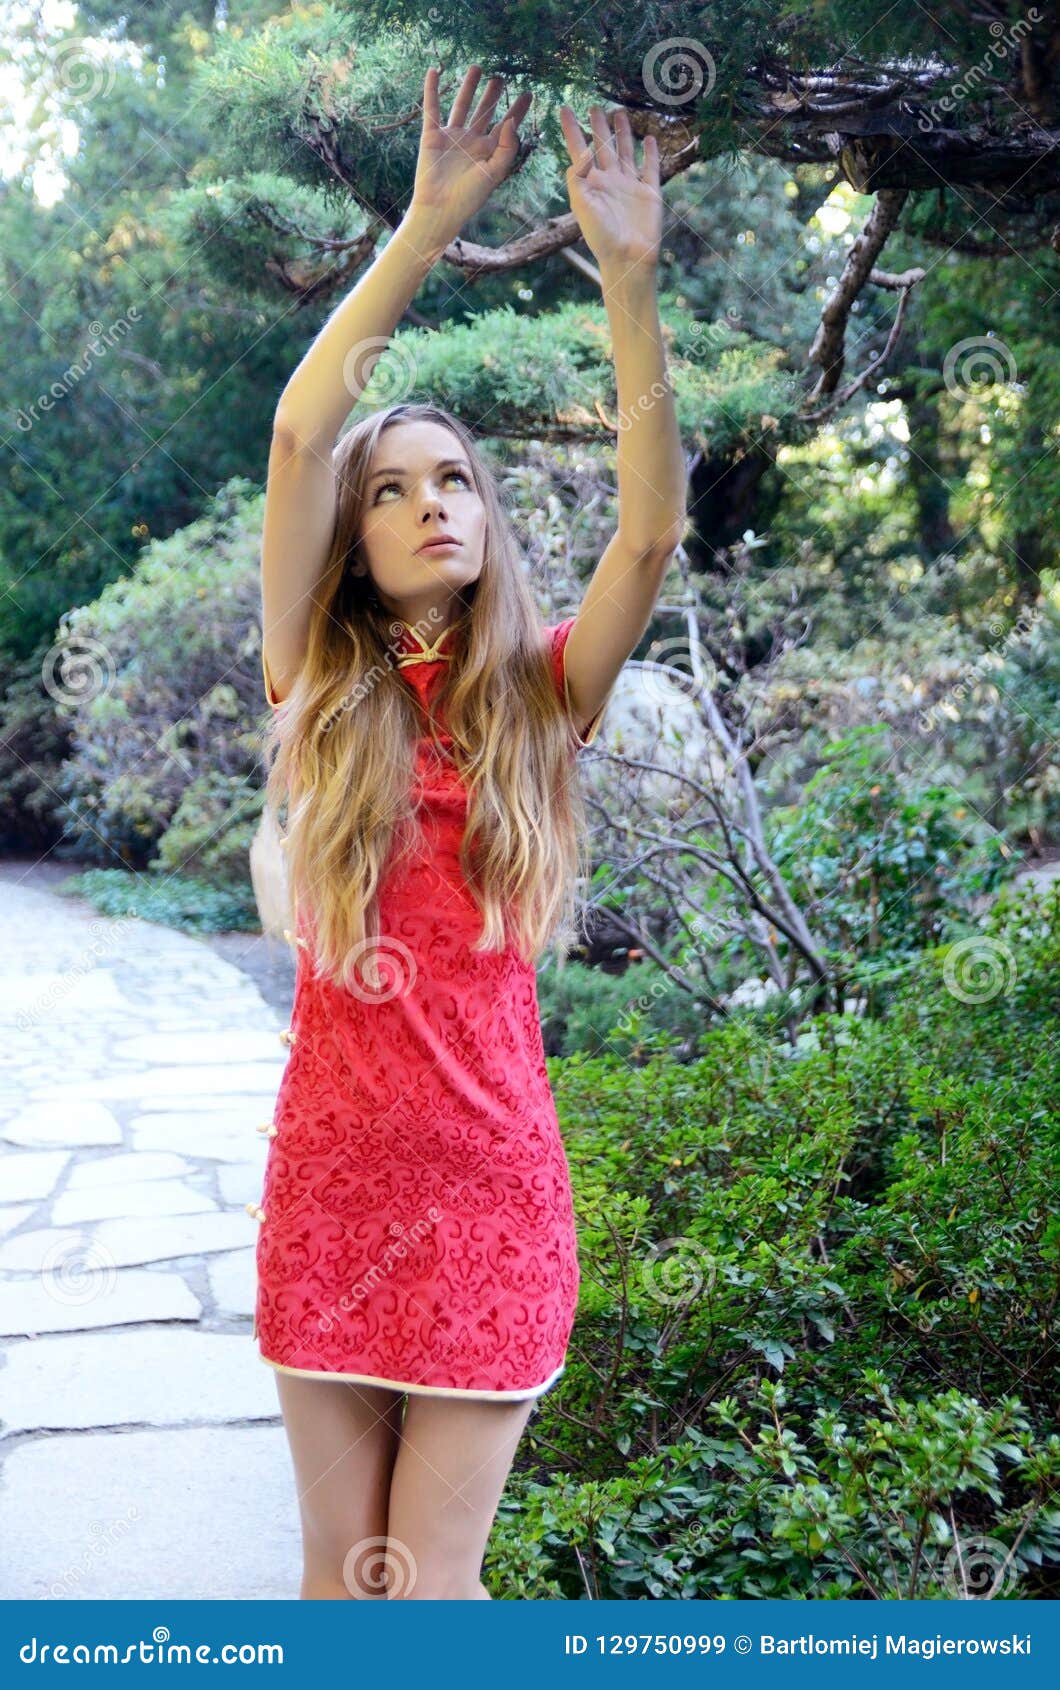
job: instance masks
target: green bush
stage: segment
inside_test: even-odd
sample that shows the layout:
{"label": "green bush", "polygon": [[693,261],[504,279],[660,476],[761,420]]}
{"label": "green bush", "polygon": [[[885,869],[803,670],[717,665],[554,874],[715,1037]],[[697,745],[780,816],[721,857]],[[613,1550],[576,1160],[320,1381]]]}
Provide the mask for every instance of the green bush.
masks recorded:
{"label": "green bush", "polygon": [[705,1429],[690,1425],[680,1441],[600,1481],[561,1476],[548,1486],[517,1474],[500,1505],[487,1559],[496,1594],[516,1599],[838,1599],[1019,1597],[1044,1563],[1060,1563],[1060,1510],[1055,1504],[1060,1472],[1060,1438],[1051,1435],[1036,1449],[1026,1413],[1010,1398],[989,1410],[953,1389],[919,1401],[893,1397],[881,1371],[868,1369],[863,1382],[867,1399],[880,1404],[880,1413],[866,1412],[854,1433],[833,1409],[815,1413],[804,1441],[786,1416],[789,1393],[782,1385],[763,1380],[749,1410],[724,1397],[704,1407]]}
{"label": "green bush", "polygon": [[264,787],[252,784],[248,777],[210,770],[193,779],[182,794],[173,818],[159,842],[155,858],[147,865],[151,870],[197,875],[220,887],[247,888],[249,877],[249,850],[263,810]]}
{"label": "green bush", "polygon": [[538,977],[538,997],[546,1053],[557,1056],[610,1054],[637,1060],[647,1048],[668,1048],[676,1039],[694,1043],[703,1028],[704,1014],[702,1006],[692,1001],[653,960],[632,963],[622,973],[615,975],[568,958],[561,967],[543,966]]}
{"label": "green bush", "polygon": [[218,886],[189,876],[157,875],[119,870],[93,869],[69,878],[57,890],[62,894],[83,896],[105,915],[117,918],[131,916],[189,932],[259,931],[260,921],[250,889]]}
{"label": "green bush", "polygon": [[[133,575],[110,584],[93,603],[69,612],[59,633],[70,649],[90,652],[100,678],[81,700],[59,708],[70,720],[72,751],[63,768],[59,792],[66,805],[66,837],[83,860],[103,866],[147,867],[171,825],[178,831],[161,856],[175,864],[180,841],[188,839],[196,851],[204,850],[210,811],[219,827],[226,826],[216,805],[227,786],[239,799],[261,781],[261,731],[265,710],[260,663],[260,496],[251,499],[251,484],[236,478],[218,493],[203,517],[148,548]],[[218,861],[231,858],[233,847],[218,847]]]}
{"label": "green bush", "polygon": [[55,849],[62,835],[61,803],[57,800],[63,760],[70,751],[70,728],[56,713],[55,702],[41,680],[48,667],[48,653],[42,650],[34,654],[24,668],[16,671],[7,684],[0,707],[0,848],[6,852],[41,854]]}
{"label": "green bush", "polygon": [[972,914],[980,900],[1003,883],[1010,856],[999,837],[949,784],[918,786],[894,772],[889,734],[882,725],[858,728],[828,746],[821,763],[795,805],[770,811],[765,832],[778,866],[840,979],[877,985],[901,975],[922,949],[947,936],[955,919]]}
{"label": "green bush", "polygon": [[885,1019],[818,1016],[812,1040],[793,1049],[758,1024],[732,1021],[703,1035],[695,1062],[572,1057],[551,1070],[575,1187],[582,1283],[565,1377],[539,1403],[490,1546],[496,1593],[539,1597],[958,1596],[978,1557],[1012,1596],[1058,1594],[1060,1358],[1053,1315],[1060,1292],[1060,1072],[1049,1048],[1060,992],[1060,889],[1042,900],[1027,889],[1004,894],[977,933],[928,953],[911,968]]}

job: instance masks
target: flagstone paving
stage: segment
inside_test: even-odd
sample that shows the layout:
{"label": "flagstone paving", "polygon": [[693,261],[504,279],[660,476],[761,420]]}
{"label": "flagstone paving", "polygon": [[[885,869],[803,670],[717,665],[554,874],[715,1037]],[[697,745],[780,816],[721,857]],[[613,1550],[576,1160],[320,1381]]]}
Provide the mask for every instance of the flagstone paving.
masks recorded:
{"label": "flagstone paving", "polygon": [[249,975],[199,939],[133,918],[104,918],[82,900],[60,896],[52,879],[0,864],[6,941],[0,954],[0,1447],[0,1598],[296,1598],[301,1564],[297,1501],[272,1370],[261,1361],[252,1334],[257,1224],[244,1207],[260,1197],[268,1140],[255,1129],[271,1119],[288,1048],[277,1037],[288,1023]]}

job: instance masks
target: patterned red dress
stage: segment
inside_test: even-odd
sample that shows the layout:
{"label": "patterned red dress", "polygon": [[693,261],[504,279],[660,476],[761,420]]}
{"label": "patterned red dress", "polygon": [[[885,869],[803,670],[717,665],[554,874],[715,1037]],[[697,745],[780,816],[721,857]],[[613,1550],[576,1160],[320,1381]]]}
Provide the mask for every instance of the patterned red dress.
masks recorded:
{"label": "patterned red dress", "polygon": [[[288,1061],[277,1093],[261,1205],[246,1205],[258,1221],[255,1332],[262,1360],[281,1371],[386,1386],[402,1391],[492,1400],[538,1397],[561,1376],[580,1282],[570,1179],[544,1056],[534,967],[512,951],[471,952],[481,919],[457,866],[468,798],[454,763],[439,759],[426,732],[416,748],[416,776],[423,833],[416,858],[386,876],[380,890],[380,943],[373,981],[346,990],[315,976],[307,946],[299,945]],[[430,647],[404,622],[395,659],[402,676],[426,702],[451,655],[449,629]],[[563,658],[573,616],[547,630],[557,690],[571,716]],[[572,753],[597,737],[602,709],[580,735],[571,718]],[[266,694],[275,708],[266,667]]]}

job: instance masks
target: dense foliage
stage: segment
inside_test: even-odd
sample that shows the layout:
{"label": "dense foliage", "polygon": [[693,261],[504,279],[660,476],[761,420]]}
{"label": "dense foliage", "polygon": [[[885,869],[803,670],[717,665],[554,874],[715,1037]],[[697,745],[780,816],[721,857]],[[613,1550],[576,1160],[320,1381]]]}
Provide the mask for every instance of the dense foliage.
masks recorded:
{"label": "dense foliage", "polygon": [[766,1025],[739,1021],[703,1036],[693,1062],[675,1064],[667,1037],[632,1060],[614,1045],[605,1056],[555,1062],[552,1070],[575,1182],[583,1282],[568,1369],[531,1419],[531,1449],[504,1504],[491,1552],[495,1594],[513,1597],[869,1597],[983,1595],[1056,1596],[1060,1551],[1060,1442],[1054,1417],[1060,1378],[1055,1312],[1060,1294],[1060,1093],[1053,1041],[1060,996],[1060,895],[1040,903],[1027,894],[1001,901],[975,941],[981,963],[1005,962],[972,985],[956,946],[923,953],[884,1020],[820,1017],[800,1049],[787,1053]]}
{"label": "dense foliage", "polygon": [[[12,172],[0,182],[0,322],[8,397],[0,443],[0,844],[9,855],[67,861],[98,908],[200,931],[254,927],[248,856],[263,802],[259,549],[270,426],[285,379],[409,203],[425,67],[444,65],[443,101],[470,58],[535,91],[516,171],[430,276],[378,362],[354,414],[399,397],[439,399],[472,425],[498,474],[545,620],[573,613],[616,522],[614,365],[598,277],[570,226],[558,105],[623,104],[637,135],[656,134],[666,182],[659,307],[688,467],[688,530],[597,744],[581,758],[594,830],[583,943],[538,970],[544,1035],[575,1182],[584,1284],[568,1369],[534,1414],[491,1540],[487,1574],[498,1597],[818,1597],[1060,1595],[1057,1392],[1060,902],[1034,905],[1018,872],[1060,856],[1060,172],[1060,30],[1054,10],[997,2],[882,8],[871,0],[569,5],[562,0],[320,1],[171,7],[96,0],[57,24],[24,7],[0,52],[28,94],[0,123]],[[637,710],[655,699],[668,731],[647,755]],[[857,267],[882,207],[891,220],[871,266]]]}

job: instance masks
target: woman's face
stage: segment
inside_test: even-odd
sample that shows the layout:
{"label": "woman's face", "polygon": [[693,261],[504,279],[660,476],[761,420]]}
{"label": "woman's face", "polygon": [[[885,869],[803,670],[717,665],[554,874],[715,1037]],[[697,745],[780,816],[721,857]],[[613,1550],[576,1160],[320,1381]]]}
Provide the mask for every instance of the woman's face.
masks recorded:
{"label": "woman's face", "polygon": [[[384,608],[412,624],[436,611],[443,611],[447,625],[459,608],[451,603],[459,590],[478,578],[483,564],[485,533],[485,508],[475,487],[472,470],[459,439],[444,425],[420,420],[392,424],[377,441],[369,472],[361,531],[361,559],[353,566],[356,574],[370,573]],[[427,544],[444,535],[452,544]]]}

